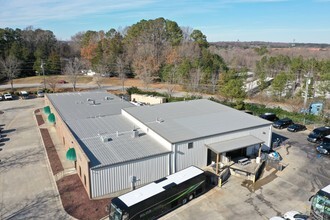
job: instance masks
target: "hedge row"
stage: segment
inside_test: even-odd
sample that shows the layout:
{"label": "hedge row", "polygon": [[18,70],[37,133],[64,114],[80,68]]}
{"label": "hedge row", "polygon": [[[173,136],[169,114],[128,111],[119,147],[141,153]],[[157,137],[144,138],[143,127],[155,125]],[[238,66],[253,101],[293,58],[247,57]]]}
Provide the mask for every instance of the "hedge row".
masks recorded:
{"label": "hedge row", "polygon": [[[235,103],[226,101],[221,101],[211,97],[210,100],[214,101],[239,110],[246,110],[251,111],[254,115],[258,116],[265,113],[269,112],[274,113],[281,119],[287,117],[292,119],[295,123],[310,124],[324,124],[326,125],[330,123],[329,118],[308,114],[306,115],[301,113],[291,112],[282,109],[278,107],[276,108],[267,108],[265,105],[249,103],[246,103],[242,101],[239,101]],[[139,88],[135,87],[131,87],[126,90],[129,95],[134,94],[144,94],[156,96],[162,96],[167,98],[167,102],[172,102],[197,99],[203,98],[199,96],[177,97],[173,97],[163,93],[153,92],[140,90]]]}

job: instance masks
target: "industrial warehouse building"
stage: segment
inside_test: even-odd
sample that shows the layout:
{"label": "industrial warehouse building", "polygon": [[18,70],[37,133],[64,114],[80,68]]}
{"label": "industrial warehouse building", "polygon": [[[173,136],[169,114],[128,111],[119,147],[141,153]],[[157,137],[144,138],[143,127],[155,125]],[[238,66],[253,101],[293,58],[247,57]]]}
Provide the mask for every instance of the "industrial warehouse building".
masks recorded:
{"label": "industrial warehouse building", "polygon": [[205,99],[144,106],[136,106],[118,97],[105,92],[82,92],[76,93],[47,94],[45,100],[55,117],[54,126],[67,151],[74,151],[76,156],[74,160],[76,170],[83,183],[90,198],[95,198],[109,195],[127,190],[137,186],[143,185],[193,165],[203,168],[215,161],[219,162],[229,160],[233,157],[243,154],[247,156],[254,154],[262,148],[269,148],[271,140],[271,123],[265,120]]}

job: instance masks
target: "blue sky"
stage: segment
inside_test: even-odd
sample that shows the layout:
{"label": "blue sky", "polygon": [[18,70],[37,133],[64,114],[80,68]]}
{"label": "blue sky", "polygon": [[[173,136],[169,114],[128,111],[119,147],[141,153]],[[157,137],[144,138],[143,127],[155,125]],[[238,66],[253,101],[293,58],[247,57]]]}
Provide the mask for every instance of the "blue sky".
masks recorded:
{"label": "blue sky", "polygon": [[61,40],[68,40],[72,36],[80,31],[95,30],[102,30],[106,31],[112,28],[118,29],[133,25],[142,19],[153,19],[161,17],[177,22],[179,26],[183,26],[201,30],[207,37],[208,42],[223,41],[258,41],[320,43],[330,43],[330,0],[203,0],[102,0],[0,0],[0,27],[19,28],[23,29],[29,26],[50,30]]}

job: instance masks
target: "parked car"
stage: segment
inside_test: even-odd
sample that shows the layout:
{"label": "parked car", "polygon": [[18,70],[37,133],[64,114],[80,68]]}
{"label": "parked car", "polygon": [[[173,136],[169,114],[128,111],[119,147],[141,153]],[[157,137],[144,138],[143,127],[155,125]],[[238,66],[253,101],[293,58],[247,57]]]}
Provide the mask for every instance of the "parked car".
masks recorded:
{"label": "parked car", "polygon": [[301,213],[297,211],[290,211],[286,212],[283,216],[284,219],[287,220],[307,220],[308,218],[308,216]]}
{"label": "parked car", "polygon": [[26,91],[21,91],[20,94],[21,98],[24,99],[28,99],[29,97],[29,93]]}
{"label": "parked car", "polygon": [[325,137],[319,146],[316,147],[316,149],[319,153],[324,154],[330,154],[330,135],[329,135]]}
{"label": "parked car", "polygon": [[4,100],[3,99],[3,97],[1,93],[0,95],[0,101]]}
{"label": "parked car", "polygon": [[64,84],[68,83],[68,82],[62,79],[60,80],[59,80],[56,82],[60,84]]}
{"label": "parked car", "polygon": [[38,90],[37,93],[37,97],[44,97],[44,92],[42,90]]}
{"label": "parked car", "polygon": [[6,93],[5,95],[4,93],[4,99],[7,100],[13,100],[13,98],[11,94],[10,93]]}
{"label": "parked car", "polygon": [[289,125],[293,124],[293,121],[291,119],[287,118],[283,118],[283,119],[278,120],[274,122],[273,127],[279,129],[287,128]]}
{"label": "parked car", "polygon": [[260,117],[267,120],[272,121],[277,121],[279,119],[276,115],[275,113],[266,113],[262,114],[258,117]]}
{"label": "parked car", "polygon": [[286,220],[284,218],[277,216],[273,216],[275,217],[272,217],[268,220]]}
{"label": "parked car", "polygon": [[287,129],[288,131],[293,132],[303,131],[307,129],[305,125],[299,124],[292,124],[288,126]]}
{"label": "parked car", "polygon": [[319,143],[323,141],[324,137],[327,137],[325,136],[330,135],[330,127],[326,127],[328,126],[324,127],[320,127],[315,129],[308,135],[307,140],[313,143]]}

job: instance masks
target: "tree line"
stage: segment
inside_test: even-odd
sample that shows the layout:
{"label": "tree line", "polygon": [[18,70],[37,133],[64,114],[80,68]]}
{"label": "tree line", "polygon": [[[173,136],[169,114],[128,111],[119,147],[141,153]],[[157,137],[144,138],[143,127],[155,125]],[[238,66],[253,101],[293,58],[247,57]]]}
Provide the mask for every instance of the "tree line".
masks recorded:
{"label": "tree line", "polygon": [[[308,79],[308,83],[313,85],[309,89],[310,96],[317,91],[323,98],[330,90],[330,60],[317,60],[314,58],[307,58],[305,59],[301,56],[295,57],[291,57],[283,55],[273,56],[268,56],[264,55],[256,64],[256,70],[255,68],[256,75],[259,80],[261,91],[267,87],[266,78],[268,77],[272,79],[272,92],[275,97],[282,97],[284,92],[286,96],[293,97],[295,94],[297,86],[304,90]],[[302,91],[299,92],[298,95],[300,95]]]}
{"label": "tree line", "polygon": [[[255,49],[244,56],[239,52],[230,56],[230,60],[227,52],[220,51],[209,43],[206,36],[199,30],[188,27],[181,27],[174,21],[162,18],[150,20],[142,20],[131,26],[121,29],[116,29],[80,32],[71,37],[71,41],[58,41],[52,31],[29,27],[23,30],[6,28],[0,30],[0,65],[3,78],[12,82],[13,78],[39,75],[43,73],[47,75],[67,74],[74,89],[78,76],[82,74],[82,70],[92,69],[96,72],[96,82],[100,85],[102,80],[101,76],[116,76],[120,78],[123,86],[127,77],[135,77],[141,79],[147,89],[152,82],[160,81],[166,83],[169,94],[173,92],[173,85],[180,84],[184,86],[186,90],[198,93],[202,92],[220,95],[229,100],[243,100],[247,95],[243,87],[247,77],[246,72],[250,70],[255,72],[255,78],[259,80],[259,88],[262,90],[266,88],[266,81],[267,77],[273,78],[273,96],[281,96],[287,85],[293,82],[303,84],[305,74],[312,71],[314,79],[327,83],[330,79],[330,59],[313,59],[300,56],[292,57],[285,55],[278,55],[272,56],[265,46]],[[259,57],[249,62],[245,61],[255,53]],[[329,91],[329,84],[323,84],[324,92]]]}

